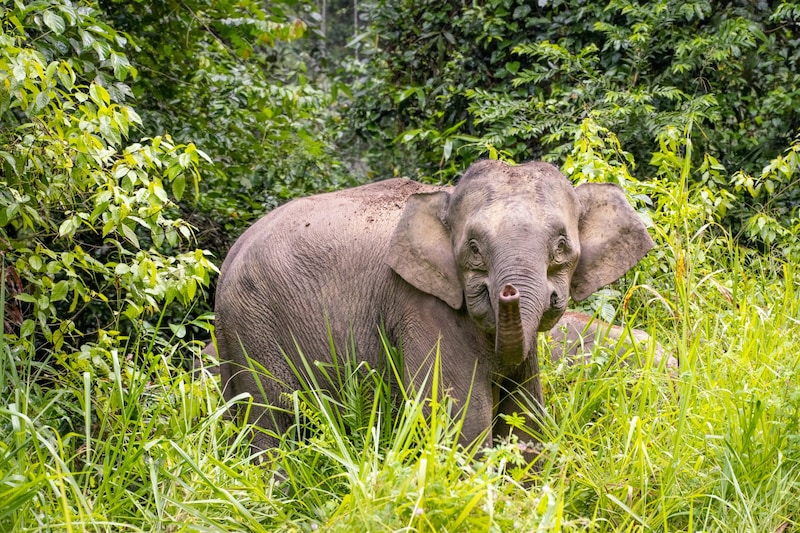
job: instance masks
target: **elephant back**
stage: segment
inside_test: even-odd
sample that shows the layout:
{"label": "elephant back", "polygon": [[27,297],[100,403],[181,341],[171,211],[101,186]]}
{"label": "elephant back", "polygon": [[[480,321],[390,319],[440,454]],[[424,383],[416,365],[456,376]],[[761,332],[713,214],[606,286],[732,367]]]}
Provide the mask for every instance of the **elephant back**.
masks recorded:
{"label": "elephant back", "polygon": [[232,247],[222,267],[217,291],[216,310],[218,327],[230,341],[230,347],[220,346],[221,359],[236,359],[238,354],[221,353],[226,351],[239,352],[237,336],[249,353],[261,354],[294,348],[295,342],[321,359],[328,350],[325,332],[328,328],[339,343],[345,346],[349,337],[377,342],[377,325],[397,303],[398,280],[384,260],[390,237],[403,212],[408,197],[414,193],[435,191],[439,188],[403,179],[392,179],[345,190],[293,200],[269,213],[248,229]]}

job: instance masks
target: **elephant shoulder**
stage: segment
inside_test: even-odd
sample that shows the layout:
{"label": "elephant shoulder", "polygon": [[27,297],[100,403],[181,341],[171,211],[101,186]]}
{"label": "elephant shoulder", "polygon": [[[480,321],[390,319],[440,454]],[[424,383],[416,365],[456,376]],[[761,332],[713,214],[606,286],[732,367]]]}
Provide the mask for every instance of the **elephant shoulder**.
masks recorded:
{"label": "elephant shoulder", "polygon": [[343,190],[296,199],[276,209],[256,224],[263,226],[256,231],[264,233],[276,230],[282,235],[301,239],[306,235],[329,235],[337,240],[360,239],[370,235],[377,236],[393,230],[407,204],[408,198],[414,194],[437,191],[443,188],[424,184],[403,178],[394,178]]}
{"label": "elephant shoulder", "polygon": [[348,256],[350,261],[357,262],[357,256],[379,260],[392,233],[405,208],[409,196],[417,193],[434,191],[442,188],[398,178],[370,183],[357,187],[295,199],[269,212],[244,232],[230,250],[222,267],[223,274],[234,264],[242,263],[264,265],[273,264],[279,268],[286,268],[284,262],[293,257],[312,263],[322,261],[331,264],[336,262],[338,256]]}

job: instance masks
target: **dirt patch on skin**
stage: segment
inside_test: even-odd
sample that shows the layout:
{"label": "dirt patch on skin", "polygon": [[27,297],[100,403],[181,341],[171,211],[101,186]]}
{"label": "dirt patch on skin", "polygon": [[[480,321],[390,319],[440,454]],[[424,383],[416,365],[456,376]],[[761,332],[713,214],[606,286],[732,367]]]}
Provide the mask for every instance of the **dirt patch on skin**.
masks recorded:
{"label": "dirt patch on skin", "polygon": [[381,189],[381,194],[370,197],[367,203],[369,207],[403,208],[408,197],[413,194],[440,191],[446,188],[428,185],[405,179],[397,179],[388,187]]}
{"label": "dirt patch on skin", "polygon": [[377,187],[368,192],[355,189],[353,199],[359,202],[364,207],[360,214],[366,216],[365,221],[368,225],[382,220],[385,216],[394,217],[405,208],[408,199],[411,195],[419,193],[429,193],[449,189],[445,187],[428,185],[406,179],[398,178],[373,184]]}

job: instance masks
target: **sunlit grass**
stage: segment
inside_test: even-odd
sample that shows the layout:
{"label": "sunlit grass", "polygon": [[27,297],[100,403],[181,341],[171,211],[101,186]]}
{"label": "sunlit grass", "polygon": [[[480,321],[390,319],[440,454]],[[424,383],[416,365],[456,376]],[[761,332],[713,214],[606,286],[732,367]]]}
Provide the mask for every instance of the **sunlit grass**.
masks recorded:
{"label": "sunlit grass", "polygon": [[[373,369],[340,352],[336,365],[324,367],[324,381],[307,380],[303,389],[285,398],[298,424],[280,438],[280,446],[253,461],[249,429],[229,420],[233,405],[222,400],[216,376],[185,370],[173,362],[176,345],[145,342],[108,350],[103,366],[67,365],[1,344],[0,381],[4,395],[0,413],[0,531],[730,531],[775,532],[796,529],[800,514],[800,313],[795,270],[790,264],[777,268],[757,254],[736,253],[725,240],[698,240],[685,251],[694,268],[684,270],[683,291],[661,291],[657,302],[648,301],[654,291],[637,291],[617,319],[645,329],[681,363],[676,371],[653,365],[654,344],[640,347],[624,361],[611,356],[613,350],[598,345],[587,364],[565,365],[542,358],[547,416],[542,425],[543,456],[535,469],[525,467],[517,443],[501,443],[489,450],[458,445],[459,413],[445,395],[387,386],[399,355],[387,345],[385,369]],[[428,390],[437,391],[439,364],[434,346]]]}

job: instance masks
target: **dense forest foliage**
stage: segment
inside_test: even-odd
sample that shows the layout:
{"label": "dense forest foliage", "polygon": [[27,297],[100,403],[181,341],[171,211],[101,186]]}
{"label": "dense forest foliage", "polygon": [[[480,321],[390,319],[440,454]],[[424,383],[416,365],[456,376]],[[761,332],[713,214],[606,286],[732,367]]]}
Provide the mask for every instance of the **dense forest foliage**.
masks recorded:
{"label": "dense forest foliage", "polygon": [[[800,524],[800,391],[800,315],[794,269],[800,254],[800,3],[786,1],[474,0],[465,1],[221,0],[10,0],[0,3],[0,254],[2,258],[0,372],[0,524],[2,530],[289,530],[336,529],[485,530],[530,529],[789,531]],[[525,469],[513,444],[460,456],[452,432],[437,432],[422,415],[422,399],[375,430],[373,413],[387,393],[376,375],[357,377],[338,419],[312,393],[299,401],[315,439],[286,439],[272,470],[248,461],[247,431],[226,418],[217,383],[190,371],[213,332],[213,291],[217,270],[234,239],[259,216],[291,198],[397,176],[450,184],[477,158],[552,161],[574,182],[607,181],[620,184],[650,228],[658,247],[622,281],[590,298],[582,308],[609,320],[646,328],[682,361],[677,376],[635,371],[600,356],[586,368],[544,367],[546,395],[553,403],[553,419],[544,427],[547,457],[539,471]]]}

